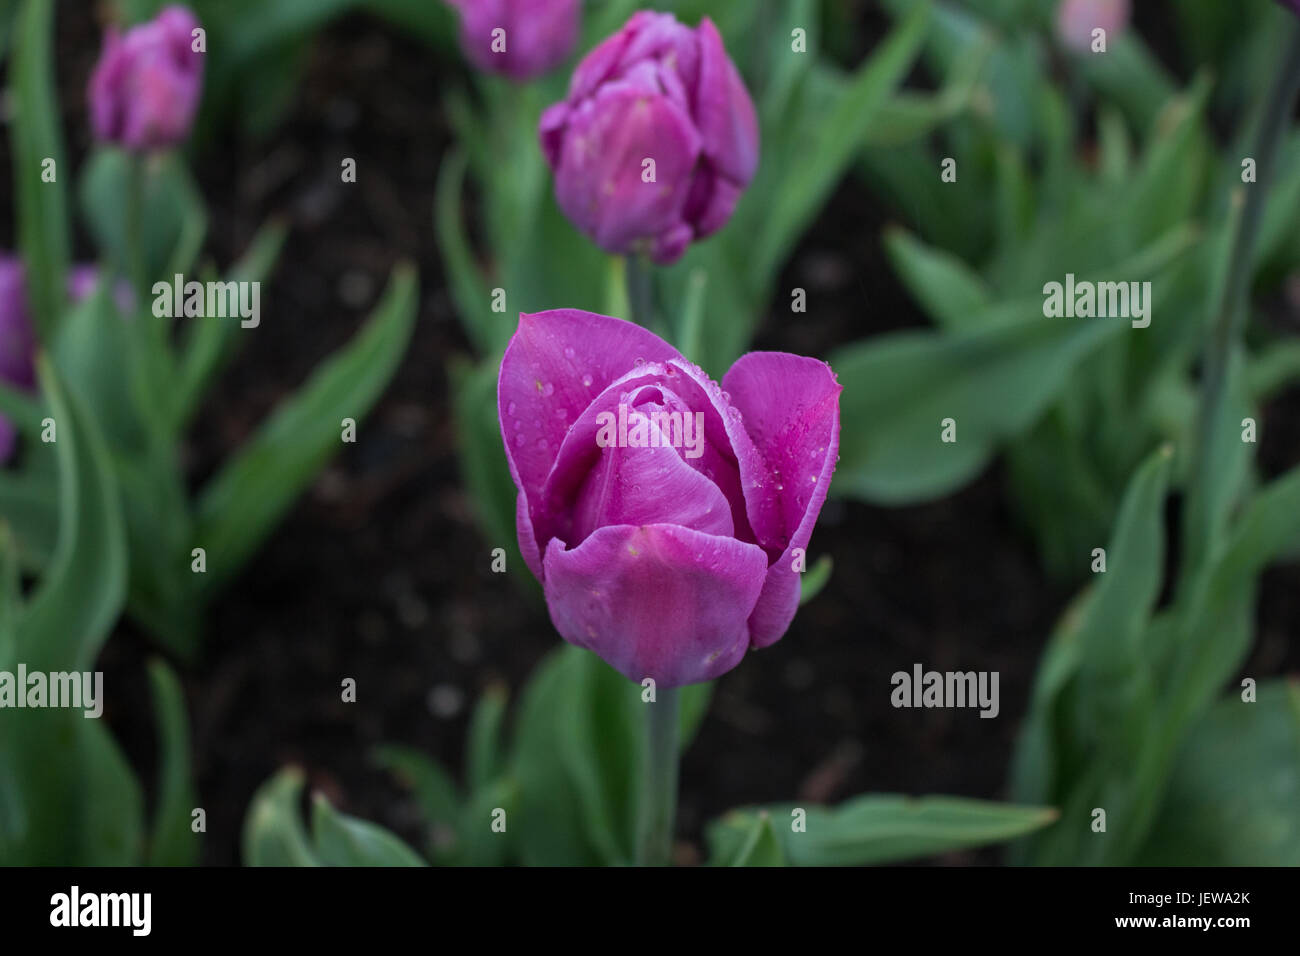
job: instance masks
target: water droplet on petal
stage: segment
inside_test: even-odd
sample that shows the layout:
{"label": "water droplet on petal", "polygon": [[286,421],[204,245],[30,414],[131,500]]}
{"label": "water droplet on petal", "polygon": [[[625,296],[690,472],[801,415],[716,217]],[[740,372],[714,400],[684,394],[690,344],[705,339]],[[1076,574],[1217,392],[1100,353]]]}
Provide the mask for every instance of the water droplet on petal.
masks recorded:
{"label": "water droplet on petal", "polygon": [[645,359],[642,357],[637,357],[634,361],[634,366],[641,366],[645,364]]}
{"label": "water droplet on petal", "polygon": [[511,401],[507,407],[507,415],[515,415],[517,408],[517,402]]}
{"label": "water droplet on petal", "polygon": [[585,387],[591,387],[593,380],[592,376],[589,374],[582,376],[582,385]]}
{"label": "water droplet on petal", "polygon": [[522,434],[517,434],[515,440],[517,446],[522,446],[525,442],[525,436]]}
{"label": "water droplet on petal", "polygon": [[571,347],[566,347],[564,350],[565,357],[569,359],[573,359],[575,355],[575,350]]}
{"label": "water droplet on petal", "polygon": [[546,450],[549,444],[546,438],[539,438],[537,441],[537,446],[539,450]]}

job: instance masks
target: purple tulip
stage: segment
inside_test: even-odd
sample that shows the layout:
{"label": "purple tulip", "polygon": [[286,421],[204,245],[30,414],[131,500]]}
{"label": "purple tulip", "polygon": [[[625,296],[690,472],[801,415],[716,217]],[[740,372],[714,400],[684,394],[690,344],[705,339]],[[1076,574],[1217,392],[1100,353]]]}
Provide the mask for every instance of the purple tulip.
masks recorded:
{"label": "purple tulip", "polygon": [[139,153],[178,146],[188,136],[201,95],[204,53],[194,51],[192,33],[200,24],[188,8],[168,5],[154,20],[130,28],[124,35],[112,28],[106,33],[103,51],[89,81],[88,95],[96,138]]}
{"label": "purple tulip", "polygon": [[524,81],[549,71],[568,57],[577,42],[580,24],[580,0],[447,0],[459,13],[462,48],[473,63],[486,71],[504,74],[516,80]]}
{"label": "purple tulip", "polygon": [[840,388],[829,365],[814,359],[778,352],[752,352],[735,362],[719,386],[659,337],[628,321],[568,309],[523,315],[502,361],[498,388],[499,418],[512,476],[518,489],[517,528],[523,558],[542,583],[554,626],[567,641],[593,651],[632,681],[652,677],[661,688],[711,680],[735,667],[748,649],[769,646],[782,636],[795,615],[800,595],[799,571],[837,461]]}
{"label": "purple tulip", "polygon": [[1105,29],[1108,41],[1122,32],[1127,26],[1130,16],[1129,0],[1062,0],[1057,10],[1056,28],[1058,38],[1066,47],[1081,52],[1089,52],[1092,47],[1092,33],[1095,28]]}
{"label": "purple tulip", "polygon": [[670,14],[641,11],[584,58],[573,75],[567,99],[545,110],[538,127],[542,150],[555,175],[557,200],[564,213],[602,248],[613,253],[647,252],[659,263],[677,261],[691,241],[712,234],[726,223],[758,166],[759,136],[755,108],[714,24],[706,17],[695,30],[681,24]]}
{"label": "purple tulip", "polygon": [[[0,381],[8,386],[30,391],[35,388],[35,360],[36,344],[27,301],[23,267],[18,260],[0,255]],[[0,464],[12,455],[17,432],[8,420],[0,415]]]}

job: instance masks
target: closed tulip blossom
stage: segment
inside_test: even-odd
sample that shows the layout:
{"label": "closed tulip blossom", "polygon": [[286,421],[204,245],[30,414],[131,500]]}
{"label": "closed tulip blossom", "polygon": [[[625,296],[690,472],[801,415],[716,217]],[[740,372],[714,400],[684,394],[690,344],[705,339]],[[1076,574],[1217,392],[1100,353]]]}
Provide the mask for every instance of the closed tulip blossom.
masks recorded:
{"label": "closed tulip blossom", "polygon": [[[31,324],[22,265],[18,260],[8,257],[0,257],[0,382],[9,387],[29,391],[35,388],[35,338]],[[12,456],[16,435],[12,423],[0,415],[0,464]]]}
{"label": "closed tulip blossom", "polygon": [[1098,28],[1104,29],[1108,40],[1120,34],[1128,24],[1130,16],[1129,0],[1062,0],[1057,10],[1056,28],[1058,37],[1067,48],[1080,52],[1091,52],[1093,41],[1093,31]]}
{"label": "closed tulip blossom", "polygon": [[201,95],[204,53],[194,51],[193,31],[200,25],[193,14],[182,6],[167,6],[155,19],[128,29],[124,34],[111,27],[106,35],[103,51],[90,79],[88,93],[94,132],[99,140],[139,153],[171,148],[183,142],[189,134]]}
{"label": "closed tulip blossom", "polygon": [[461,47],[471,61],[482,70],[503,74],[519,81],[527,80],[547,72],[565,60],[576,46],[580,25],[580,0],[447,0],[459,13]]}
{"label": "closed tulip blossom", "polygon": [[684,253],[690,242],[716,232],[728,221],[741,195],[754,176],[759,156],[759,133],[754,105],[716,27],[706,16],[695,30],[680,23],[670,14],[641,11],[586,56],[574,72],[567,99],[545,110],[538,125],[542,150],[554,174],[557,203],[576,226],[606,251],[622,254],[645,252],[659,263],[672,263]]}
{"label": "closed tulip blossom", "polygon": [[652,677],[661,689],[710,680],[735,667],[748,649],[768,646],[783,636],[798,607],[804,556],[837,461],[840,388],[829,365],[815,359],[775,352],[753,352],[737,360],[718,386],[662,339],[632,323],[574,309],[523,315],[501,363],[498,391],[499,417],[511,473],[518,489],[517,528],[523,558],[542,584],[552,621],[565,640],[594,652],[633,682]]}

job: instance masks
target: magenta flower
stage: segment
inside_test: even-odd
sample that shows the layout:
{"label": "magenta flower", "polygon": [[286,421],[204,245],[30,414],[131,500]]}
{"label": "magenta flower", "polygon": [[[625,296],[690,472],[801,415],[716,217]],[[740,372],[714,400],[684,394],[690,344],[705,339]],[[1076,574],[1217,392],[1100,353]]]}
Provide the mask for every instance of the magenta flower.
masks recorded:
{"label": "magenta flower", "polygon": [[580,0],[447,0],[459,12],[461,45],[469,59],[481,69],[506,75],[523,82],[548,71],[567,59],[577,42],[580,25]]}
{"label": "magenta flower", "polygon": [[123,35],[111,27],[106,35],[103,51],[89,81],[88,96],[96,138],[139,153],[178,146],[188,136],[201,95],[204,53],[195,52],[192,33],[200,24],[189,10],[180,6],[168,6],[153,20],[131,28]]}
{"label": "magenta flower", "polygon": [[[23,267],[19,261],[10,257],[0,256],[0,381],[8,386],[30,391],[35,388],[35,360],[36,344],[27,301]],[[0,464],[12,456],[16,435],[14,426],[0,415]]]}
{"label": "magenta flower", "polygon": [[706,17],[695,30],[678,23],[671,14],[641,11],[584,58],[573,75],[567,99],[545,110],[538,127],[542,150],[555,175],[556,200],[565,214],[603,249],[616,253],[648,252],[658,263],[678,260],[692,240],[708,236],[725,225],[758,166],[759,136],[755,108],[714,24]]}
{"label": "magenta flower", "polygon": [[1062,0],[1057,10],[1056,27],[1058,38],[1066,47],[1081,52],[1091,51],[1093,41],[1092,34],[1095,28],[1105,29],[1108,42],[1122,32],[1128,24],[1130,15],[1129,0]]}
{"label": "magenta flower", "polygon": [[661,688],[711,680],[734,667],[750,647],[762,648],[779,640],[794,617],[800,597],[799,571],[837,461],[840,388],[828,364],[787,353],[749,353],[734,364],[719,386],[657,336],[630,322],[573,309],[524,314],[502,360],[497,397],[503,439],[518,494],[517,529],[524,560],[542,583],[552,621],[565,640],[593,651],[632,681],[652,677]]}

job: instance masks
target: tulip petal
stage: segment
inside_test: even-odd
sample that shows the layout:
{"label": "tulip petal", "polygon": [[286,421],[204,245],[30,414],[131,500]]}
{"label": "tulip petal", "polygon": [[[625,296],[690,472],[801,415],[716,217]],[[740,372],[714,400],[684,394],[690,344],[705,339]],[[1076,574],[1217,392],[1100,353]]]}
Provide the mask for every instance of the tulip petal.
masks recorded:
{"label": "tulip petal", "polygon": [[647,20],[656,16],[651,11],[638,11],[616,32],[602,41],[587,54],[576,67],[569,86],[568,99],[572,104],[591,96],[602,83],[615,75],[627,46],[641,29]]}
{"label": "tulip petal", "polygon": [[[694,393],[679,382],[674,388],[692,407],[705,409],[705,457],[701,459],[707,473],[733,504],[738,536],[755,541],[774,558],[785,546],[780,504],[768,463],[753,441],[743,419],[743,411],[728,391],[714,383],[701,368],[683,360],[671,363],[696,387]],[[727,454],[714,458],[721,450],[727,450]]]}
{"label": "tulip petal", "polygon": [[738,72],[726,52],[721,36],[710,19],[705,16],[698,29],[701,52],[700,71],[697,98],[696,117],[703,144],[703,151],[723,175],[743,186],[749,183],[757,169],[759,136],[757,117],[753,103]]}
{"label": "tulip petal", "polygon": [[[677,223],[700,152],[700,138],[688,114],[666,97],[648,93],[629,82],[615,80],[602,86],[595,95],[571,109],[556,176],[556,197],[561,210],[604,249],[616,253],[627,253],[636,240],[664,232]],[[654,160],[653,179],[646,181],[649,160]]]}
{"label": "tulip petal", "polygon": [[679,356],[674,348],[654,334],[628,321],[577,310],[566,309],[520,315],[520,325],[503,355],[498,384],[498,409],[506,455],[515,482],[529,505],[519,509],[520,520],[530,517],[570,426],[607,387],[638,362],[660,362]]}
{"label": "tulip petal", "polygon": [[838,455],[840,386],[826,362],[785,353],[757,352],[742,356],[730,369],[722,382],[738,407],[743,410],[747,429],[777,479],[781,517],[787,542],[783,552],[768,572],[767,581],[750,622],[753,647],[764,647],[781,638],[799,606],[799,573],[793,570],[793,549],[806,550],[817,518],[825,499]]}
{"label": "tulip petal", "polygon": [[539,122],[539,140],[542,152],[549,166],[553,171],[557,169],[561,159],[564,135],[570,112],[569,104],[565,101],[560,101],[543,110]]}
{"label": "tulip petal", "polygon": [[[612,525],[672,524],[716,535],[734,536],[731,505],[715,483],[690,465],[682,455],[698,449],[682,449],[685,428],[693,432],[696,416],[683,401],[660,384],[648,382],[623,393],[616,385],[592,405],[569,433],[547,483],[544,499],[548,505],[558,504],[555,523],[539,521],[538,527],[546,537],[559,537],[576,546],[600,527]],[[654,418],[655,413],[676,413],[678,424],[676,431],[667,426],[667,418]],[[638,432],[634,415],[644,416],[642,430]],[[637,440],[654,443],[647,447],[632,447]]]}
{"label": "tulip petal", "polygon": [[717,173],[707,161],[702,161],[696,173],[690,197],[684,212],[685,218],[693,224],[696,235],[703,238],[717,231],[729,220],[744,189]]}
{"label": "tulip petal", "polygon": [[660,689],[710,680],[735,667],[750,645],[747,621],[763,588],[768,559],[758,546],[671,525],[605,526],[576,548],[567,551],[561,541],[552,539],[545,553],[545,594],[554,626],[567,641],[593,651],[633,682],[652,677]]}
{"label": "tulip petal", "polygon": [[588,474],[574,502],[573,517],[576,540],[583,540],[601,527],[616,525],[668,524],[728,537],[733,536],[734,530],[729,503],[715,484],[685,463],[675,449],[664,447],[652,448],[605,448],[597,463]]}

